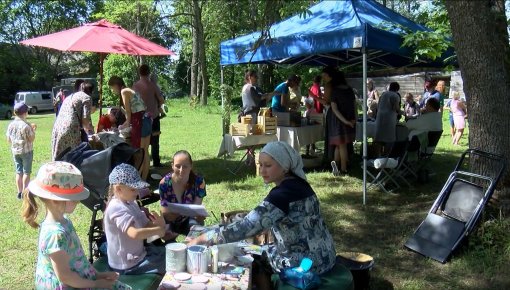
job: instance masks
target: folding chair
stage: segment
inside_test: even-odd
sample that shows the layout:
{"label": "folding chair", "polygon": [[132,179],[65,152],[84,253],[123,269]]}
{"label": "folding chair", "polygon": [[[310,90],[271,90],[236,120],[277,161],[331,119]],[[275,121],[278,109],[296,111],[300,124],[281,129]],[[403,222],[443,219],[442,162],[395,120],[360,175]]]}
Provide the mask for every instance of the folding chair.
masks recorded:
{"label": "folding chair", "polygon": [[394,186],[393,191],[401,187],[397,180],[399,178],[409,186],[411,185],[401,176],[400,171],[406,159],[407,153],[408,140],[406,138],[403,140],[394,142],[387,156],[376,159],[368,160],[367,165],[370,168],[376,169],[374,173],[367,169],[367,175],[372,179],[367,188],[367,190],[374,186],[379,188],[386,193],[391,192],[386,188],[390,182]]}
{"label": "folding chair", "polygon": [[[434,153],[443,131],[431,131],[427,132],[417,135],[413,136],[410,142],[408,149],[408,155],[414,158],[409,158],[403,166],[404,169],[402,174],[407,175],[411,174],[418,179],[424,177],[425,174],[428,179],[429,172],[428,165]],[[421,135],[426,133],[426,136]]]}
{"label": "folding chair", "polygon": [[[506,161],[504,157],[474,149],[469,149],[462,154],[460,159],[424,220],[405,244],[407,248],[445,264],[451,254],[472,231],[479,220],[485,206],[490,199],[505,168]],[[490,163],[490,173],[483,175],[464,169],[465,164],[477,162],[483,159]]]}

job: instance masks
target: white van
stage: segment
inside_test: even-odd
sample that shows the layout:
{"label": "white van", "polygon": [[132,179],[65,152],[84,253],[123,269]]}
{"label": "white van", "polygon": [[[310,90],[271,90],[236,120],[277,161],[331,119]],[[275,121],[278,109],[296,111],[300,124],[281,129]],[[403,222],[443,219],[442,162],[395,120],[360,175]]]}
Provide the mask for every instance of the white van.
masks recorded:
{"label": "white van", "polygon": [[40,111],[49,110],[53,110],[52,93],[51,91],[40,91],[36,92],[18,92],[16,95],[14,105],[20,102],[24,102],[29,107],[29,111],[32,115]]}

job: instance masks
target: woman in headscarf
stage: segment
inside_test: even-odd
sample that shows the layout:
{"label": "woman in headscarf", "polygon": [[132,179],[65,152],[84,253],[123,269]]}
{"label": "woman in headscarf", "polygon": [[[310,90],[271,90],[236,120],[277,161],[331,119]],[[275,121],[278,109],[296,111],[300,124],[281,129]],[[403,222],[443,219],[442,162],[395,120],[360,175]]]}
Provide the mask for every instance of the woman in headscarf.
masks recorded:
{"label": "woman in headscarf", "polygon": [[87,135],[90,135],[94,133],[94,129],[91,120],[91,114],[93,109],[92,98],[93,85],[89,82],[82,82],[79,87],[79,91],[66,98],[66,99],[62,104],[58,115],[53,126],[51,139],[52,143],[52,160],[54,160],[68,149],[71,150],[77,147],[81,142],[86,141]]}
{"label": "woman in headscarf", "polygon": [[334,242],[321,214],[318,198],[306,179],[301,156],[291,147],[286,142],[270,142],[262,149],[259,157],[260,169],[260,175],[266,184],[274,183],[275,185],[263,201],[243,219],[228,225],[223,228],[218,228],[205,233],[193,240],[188,244],[203,244],[226,243],[238,241],[254,236],[269,228],[275,236],[275,244],[270,246],[259,261],[255,262],[254,273],[259,289],[271,289],[264,283],[269,282],[265,279],[273,273],[289,267],[297,267],[305,256],[313,261],[312,270],[319,274],[323,274],[333,268],[335,261],[335,253]]}

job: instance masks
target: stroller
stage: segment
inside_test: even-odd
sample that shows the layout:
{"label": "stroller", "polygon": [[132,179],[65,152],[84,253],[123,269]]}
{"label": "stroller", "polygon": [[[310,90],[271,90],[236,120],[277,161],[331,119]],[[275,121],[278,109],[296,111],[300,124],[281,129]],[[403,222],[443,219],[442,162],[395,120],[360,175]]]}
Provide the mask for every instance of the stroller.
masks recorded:
{"label": "stroller", "polygon": [[[106,241],[105,235],[103,231],[103,224],[102,219],[98,219],[97,215],[99,211],[104,211],[108,197],[109,185],[108,176],[115,166],[122,163],[127,163],[140,170],[143,161],[144,153],[142,149],[136,149],[125,143],[119,143],[107,148],[103,150],[98,150],[92,149],[89,143],[83,142],[76,148],[72,150],[66,150],[55,159],[71,163],[81,170],[85,187],[90,190],[90,196],[81,202],[92,211],[91,223],[88,231],[89,260],[92,264],[93,260],[102,256],[100,249],[101,245]],[[138,205],[143,206],[159,201],[159,195],[153,193],[138,199]]]}
{"label": "stroller", "polygon": [[[485,152],[477,149],[468,149],[463,153],[454,170],[451,174],[428,213],[427,216],[414,233],[412,237],[407,240],[405,247],[445,264],[452,253],[473,230],[480,218],[485,206],[491,198],[497,184],[505,168],[506,161],[503,156]],[[485,175],[469,170],[473,165],[484,160],[487,165]]]}

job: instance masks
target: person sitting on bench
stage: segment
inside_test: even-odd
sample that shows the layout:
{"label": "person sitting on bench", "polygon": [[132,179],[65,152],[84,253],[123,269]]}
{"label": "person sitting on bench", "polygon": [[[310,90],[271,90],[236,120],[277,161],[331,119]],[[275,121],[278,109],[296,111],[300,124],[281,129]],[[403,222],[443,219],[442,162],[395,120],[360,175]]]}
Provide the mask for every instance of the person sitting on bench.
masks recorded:
{"label": "person sitting on bench", "polygon": [[315,192],[307,181],[303,168],[303,163],[300,155],[286,142],[270,142],[262,149],[259,157],[260,165],[260,174],[266,184],[271,183],[276,184],[263,201],[241,220],[232,223],[222,228],[215,228],[206,232],[189,242],[188,245],[236,242],[254,236],[267,229],[271,229],[275,236],[275,245],[271,245],[259,260],[255,260],[253,270],[255,283],[259,289],[271,289],[269,276],[288,267],[297,267],[305,256],[313,261],[312,270],[319,274],[326,273],[335,266],[335,251],[334,242],[321,214],[319,202]]}
{"label": "person sitting on bench", "polygon": [[187,204],[194,204],[201,205],[203,199],[206,195],[206,185],[203,177],[194,173],[192,169],[193,162],[190,153],[184,150],[174,153],[172,164],[172,171],[165,176],[160,182],[159,187],[161,211],[166,221],[169,225],[169,229],[163,239],[167,242],[174,241],[179,234],[187,235],[192,225],[204,223],[205,217],[201,216],[193,217],[188,217],[173,213],[168,208],[168,204],[172,203]]}

